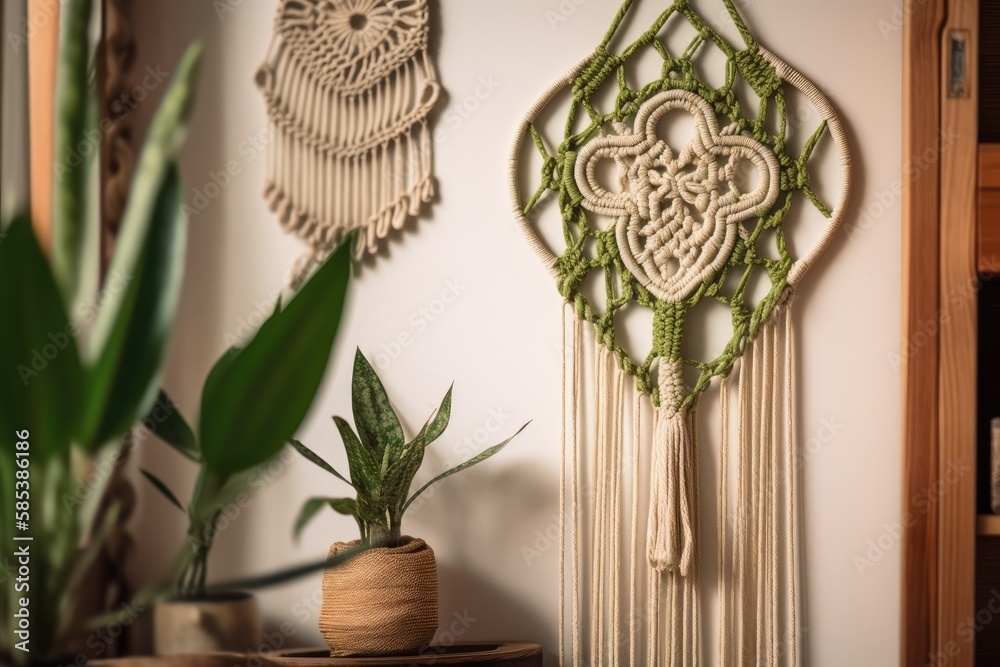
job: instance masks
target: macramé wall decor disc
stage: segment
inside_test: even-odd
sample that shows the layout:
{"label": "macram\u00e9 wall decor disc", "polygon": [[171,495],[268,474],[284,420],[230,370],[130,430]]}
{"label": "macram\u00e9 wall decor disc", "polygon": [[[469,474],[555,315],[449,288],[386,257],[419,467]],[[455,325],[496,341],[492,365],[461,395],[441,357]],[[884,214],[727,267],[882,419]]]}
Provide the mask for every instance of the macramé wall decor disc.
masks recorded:
{"label": "macram\u00e9 wall decor disc", "polygon": [[[815,86],[755,40],[730,0],[722,0],[738,31],[728,41],[695,11],[690,0],[675,0],[635,42],[622,39],[625,24],[633,21],[633,0],[626,0],[601,46],[544,94],[519,127],[510,167],[515,216],[564,297],[564,405],[559,655],[563,665],[695,665],[704,660],[701,572],[701,481],[715,476],[719,619],[718,665],[797,665],[797,524],[792,303],[796,286],[830,242],[844,215],[850,189],[850,160],[844,129],[831,104]],[[720,386],[721,442],[699,448],[696,413],[700,399],[713,384]],[[819,148],[835,156],[841,182],[832,202],[818,194],[814,160]],[[639,310],[652,325],[651,345],[636,353],[623,322]],[[723,313],[720,349],[702,351],[709,337],[693,323],[715,322],[705,312]],[[794,96],[816,119],[797,144],[790,137],[808,115],[789,107]],[[680,115],[690,129],[682,141],[664,135],[663,123]],[[807,214],[815,218],[809,248],[791,233]],[[594,367],[584,363],[584,326],[594,331]],[[725,62],[715,77],[703,76],[709,49]],[[569,109],[564,132],[552,138],[551,122],[559,109]],[[654,60],[656,75],[639,80],[639,59]],[[584,380],[595,383],[594,400],[580,403]],[[703,472],[700,463],[707,453],[716,470]],[[731,411],[731,386],[739,404]]]}
{"label": "macram\u00e9 wall decor disc", "polygon": [[428,53],[429,15],[427,0],[280,0],[275,23],[275,32],[266,59],[257,72],[256,81],[266,100],[272,133],[265,195],[285,230],[293,232],[311,244],[312,250],[296,272],[301,275],[328,255],[350,231],[359,230],[355,255],[378,252],[380,243],[394,229],[400,229],[433,198],[432,147],[427,118],[441,91]]}

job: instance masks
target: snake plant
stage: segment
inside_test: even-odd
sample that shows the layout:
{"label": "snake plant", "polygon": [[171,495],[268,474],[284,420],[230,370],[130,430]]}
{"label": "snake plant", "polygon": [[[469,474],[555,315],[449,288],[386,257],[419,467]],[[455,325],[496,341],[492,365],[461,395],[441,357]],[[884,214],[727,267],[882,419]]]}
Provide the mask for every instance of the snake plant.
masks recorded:
{"label": "snake plant", "polygon": [[442,436],[450,420],[452,401],[452,388],[448,390],[439,407],[413,439],[408,441],[380,378],[359,349],[355,357],[352,387],[353,414],[357,432],[341,416],[333,418],[347,452],[350,480],[298,440],[290,440],[291,444],[301,455],[355,490],[356,498],[314,497],[305,503],[294,525],[294,532],[296,537],[320,511],[328,507],[338,513],[354,517],[360,529],[362,548],[399,547],[402,538],[401,525],[405,512],[419,496],[438,482],[494,456],[528,426],[523,426],[511,437],[459,465],[436,476],[411,495],[410,490],[414,479],[422,464],[427,448]]}
{"label": "snake plant", "polygon": [[55,170],[51,257],[46,257],[27,212],[3,222],[0,243],[0,516],[0,664],[54,661],[72,650],[82,631],[78,605],[81,586],[120,510],[115,506],[98,511],[108,475],[95,474],[99,462],[115,460],[123,437],[155,404],[167,346],[180,295],[186,244],[186,223],[182,210],[182,191],[176,160],[187,130],[200,61],[200,48],[192,47],[181,60],[152,123],[136,167],[116,249],[107,275],[115,287],[98,292],[99,252],[92,242],[98,195],[91,186],[93,162],[73,160],[96,132],[96,92],[89,65],[92,0],[64,1],[56,96],[56,163],[75,164],[75,168]]}

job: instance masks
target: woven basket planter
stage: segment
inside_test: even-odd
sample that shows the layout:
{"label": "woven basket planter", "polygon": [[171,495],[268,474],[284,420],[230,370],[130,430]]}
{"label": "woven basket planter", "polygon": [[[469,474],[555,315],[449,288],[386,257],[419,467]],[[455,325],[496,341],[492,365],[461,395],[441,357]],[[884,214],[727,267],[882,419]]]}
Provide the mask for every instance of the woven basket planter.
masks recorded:
{"label": "woven basket planter", "polygon": [[[323,601],[319,624],[320,630],[331,651],[331,657],[397,655],[416,651],[430,644],[438,627],[438,580],[434,551],[421,539],[406,538],[405,544],[397,548],[379,548],[366,551],[342,565],[325,571],[323,582]],[[331,556],[359,544],[354,542],[333,544],[330,551]]]}

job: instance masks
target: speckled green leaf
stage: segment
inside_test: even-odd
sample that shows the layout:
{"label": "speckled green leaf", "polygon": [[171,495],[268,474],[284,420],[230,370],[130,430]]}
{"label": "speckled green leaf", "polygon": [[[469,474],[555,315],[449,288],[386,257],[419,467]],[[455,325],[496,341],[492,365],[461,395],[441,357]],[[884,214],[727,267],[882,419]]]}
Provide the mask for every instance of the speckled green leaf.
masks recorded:
{"label": "speckled green leaf", "polygon": [[503,449],[512,440],[524,430],[529,424],[525,424],[512,436],[503,442],[485,450],[480,454],[465,462],[439,475],[426,484],[408,499],[403,507],[402,512],[406,510],[413,501],[429,488],[438,482],[444,479],[467,469],[479,463],[488,459]]}
{"label": "speckled green leaf", "polygon": [[290,439],[289,444],[302,456],[317,466],[353,487],[355,485],[323,459],[298,440]]}
{"label": "speckled green leaf", "polygon": [[392,515],[397,517],[401,516],[402,508],[406,501],[412,482],[424,459],[425,447],[421,446],[407,447],[406,452],[395,462],[390,466],[383,481],[383,496],[386,505]]}
{"label": "speckled green leaf", "polygon": [[79,271],[84,244],[86,225],[92,199],[89,193],[95,150],[83,150],[94,143],[91,134],[96,134],[96,94],[89,75],[90,49],[88,30],[92,12],[92,0],[69,0],[64,3],[59,60],[57,70],[55,139],[53,203],[53,233],[51,253],[53,270],[67,303],[72,302],[80,281]]}
{"label": "speckled green leaf", "polygon": [[388,468],[388,464],[396,460],[401,452],[405,441],[401,424],[391,404],[385,389],[377,374],[358,348],[355,359],[352,386],[352,400],[354,417],[361,443],[368,449],[383,471]]}
{"label": "speckled green leaf", "polygon": [[414,441],[420,443],[425,447],[438,439],[446,429],[450,421],[450,418],[454,385],[451,386],[446,394],[439,408],[424,427],[421,432]]}
{"label": "speckled green leaf", "polygon": [[381,476],[378,466],[369,450],[364,446],[348,423],[340,417],[334,417],[334,421],[342,437],[347,453],[352,483],[358,489],[359,493],[369,494],[376,493],[381,484]]}

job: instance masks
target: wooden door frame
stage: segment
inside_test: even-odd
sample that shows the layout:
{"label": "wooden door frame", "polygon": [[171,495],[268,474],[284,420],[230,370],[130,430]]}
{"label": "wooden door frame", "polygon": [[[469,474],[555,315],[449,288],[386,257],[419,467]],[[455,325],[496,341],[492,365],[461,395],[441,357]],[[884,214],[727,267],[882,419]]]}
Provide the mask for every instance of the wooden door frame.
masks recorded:
{"label": "wooden door frame", "polygon": [[[955,475],[954,470],[976,470],[976,344],[977,332],[976,215],[978,0],[930,0],[908,3],[904,19],[903,152],[902,436],[903,446],[901,664],[905,667],[922,667],[944,658],[950,667],[972,667],[975,647],[960,634],[963,622],[975,612],[975,473]],[[964,95],[954,98],[946,85],[952,34],[964,36],[969,77]]]}

